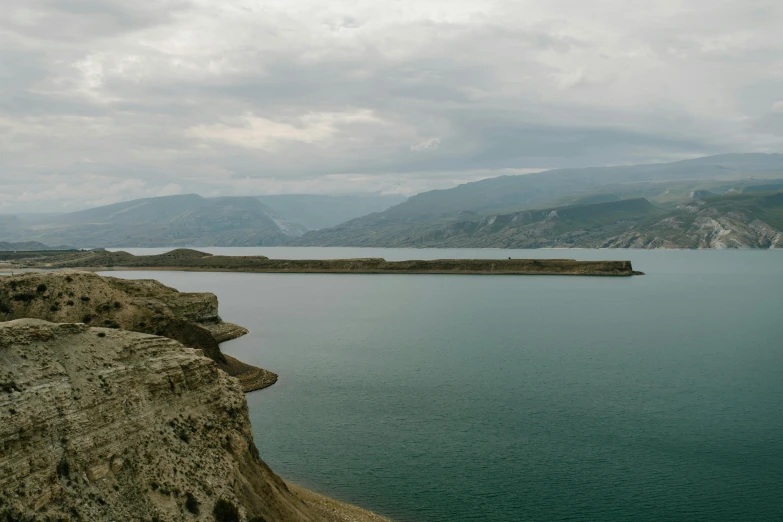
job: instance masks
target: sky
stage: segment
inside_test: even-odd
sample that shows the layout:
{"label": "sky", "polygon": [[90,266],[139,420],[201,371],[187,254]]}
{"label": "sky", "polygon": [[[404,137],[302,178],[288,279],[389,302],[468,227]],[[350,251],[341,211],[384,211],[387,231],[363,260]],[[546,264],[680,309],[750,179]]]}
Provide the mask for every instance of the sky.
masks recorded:
{"label": "sky", "polygon": [[332,0],[0,0],[0,213],[73,210],[142,197],[189,193],[207,196],[291,193],[360,193],[411,194],[493,176],[528,173],[550,168],[661,162],[727,152],[783,152],[783,2],[777,0]]}

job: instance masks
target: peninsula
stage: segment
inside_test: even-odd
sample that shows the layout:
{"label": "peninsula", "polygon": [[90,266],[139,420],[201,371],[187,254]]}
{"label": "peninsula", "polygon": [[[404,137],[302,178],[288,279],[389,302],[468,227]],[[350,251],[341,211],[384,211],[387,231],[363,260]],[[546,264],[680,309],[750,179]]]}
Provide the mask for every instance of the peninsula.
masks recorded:
{"label": "peninsula", "polygon": [[112,252],[100,249],[87,251],[15,253],[6,257],[0,254],[0,263],[4,263],[7,269],[78,269],[95,271],[102,270],[160,270],[282,273],[395,274],[456,274],[479,275],[559,275],[624,276],[641,275],[642,272],[634,271],[630,261],[580,261],[569,259],[456,259],[390,261],[380,258],[313,260],[270,259],[264,256],[228,256],[214,255],[189,249],[177,249],[161,255],[137,256],[124,251]]}

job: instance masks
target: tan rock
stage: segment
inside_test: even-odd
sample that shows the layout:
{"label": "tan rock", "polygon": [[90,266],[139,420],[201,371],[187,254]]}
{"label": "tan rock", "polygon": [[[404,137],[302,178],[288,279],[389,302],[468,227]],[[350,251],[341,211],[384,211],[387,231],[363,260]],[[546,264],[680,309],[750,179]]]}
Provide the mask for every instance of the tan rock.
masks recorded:
{"label": "tan rock", "polygon": [[218,313],[218,300],[214,294],[180,292],[153,280],[128,280],[102,276],[89,272],[49,272],[45,273],[31,273],[10,277],[0,277],[0,321],[24,318],[35,318],[60,323],[83,323],[93,326],[115,328],[163,336],[176,340],[189,347],[200,349],[230,375],[239,377],[245,391],[250,391],[271,385],[277,380],[276,374],[227,357],[220,350],[218,343],[247,334],[247,330],[237,325],[223,322]]}
{"label": "tan rock", "polygon": [[[0,323],[0,520],[26,515],[25,520],[110,520],[118,522],[144,520],[213,520],[212,508],[220,498],[237,506],[241,522],[257,516],[269,521],[313,521],[321,518],[303,502],[261,461],[253,441],[244,396],[237,381],[218,369],[214,361],[165,337],[73,324],[53,324],[33,318]],[[189,511],[185,501],[191,497],[198,506],[198,515]]]}

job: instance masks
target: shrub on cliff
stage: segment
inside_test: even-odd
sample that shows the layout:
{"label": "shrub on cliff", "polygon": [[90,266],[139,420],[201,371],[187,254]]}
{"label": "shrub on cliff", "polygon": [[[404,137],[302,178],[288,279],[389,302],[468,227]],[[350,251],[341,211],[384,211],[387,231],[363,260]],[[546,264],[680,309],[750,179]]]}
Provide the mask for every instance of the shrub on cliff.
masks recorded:
{"label": "shrub on cliff", "polygon": [[239,522],[239,513],[237,507],[232,503],[223,499],[219,499],[215,504],[213,511],[213,515],[216,522]]}
{"label": "shrub on cliff", "polygon": [[200,504],[198,500],[192,495],[189,491],[186,495],[185,507],[187,511],[197,516],[200,512]]}

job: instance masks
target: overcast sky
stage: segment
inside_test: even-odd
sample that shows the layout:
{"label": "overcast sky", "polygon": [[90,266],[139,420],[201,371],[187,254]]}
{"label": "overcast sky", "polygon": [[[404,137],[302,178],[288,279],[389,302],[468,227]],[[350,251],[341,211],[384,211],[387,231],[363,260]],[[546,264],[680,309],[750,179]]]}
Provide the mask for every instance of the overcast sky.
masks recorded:
{"label": "overcast sky", "polygon": [[195,192],[204,195],[379,192],[409,194],[491,176],[547,168],[666,161],[724,152],[783,152],[783,1],[725,0],[251,0],[0,0],[0,212],[71,210],[140,197]]}

